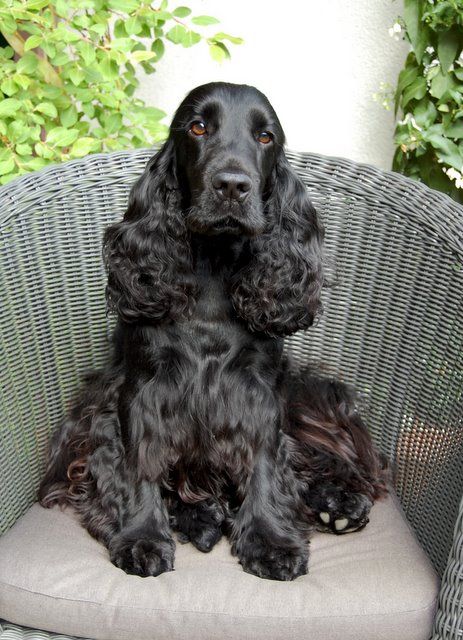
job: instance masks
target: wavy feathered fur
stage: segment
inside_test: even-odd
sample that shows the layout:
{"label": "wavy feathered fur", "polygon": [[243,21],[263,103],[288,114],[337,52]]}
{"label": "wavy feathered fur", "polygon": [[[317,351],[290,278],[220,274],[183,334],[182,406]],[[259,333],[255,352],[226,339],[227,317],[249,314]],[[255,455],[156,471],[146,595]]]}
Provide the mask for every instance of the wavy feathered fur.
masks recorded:
{"label": "wavy feathered fur", "polygon": [[387,493],[387,472],[358,413],[353,393],[338,381],[321,378],[312,369],[291,373],[282,355],[282,336],[310,327],[321,308],[320,296],[324,281],[322,250],[323,232],[305,188],[283,154],[284,135],[275,112],[265,97],[253,87],[215,83],[192,90],[175,114],[167,142],[151,160],[132,190],[124,219],[108,228],[104,238],[104,257],[108,273],[107,306],[119,316],[110,358],[104,370],[89,377],[66,418],[53,437],[47,469],[38,493],[43,506],[72,505],[86,529],[108,547],[112,562],[131,574],[154,575],[173,569],[175,545],[171,530],[203,551],[209,551],[223,533],[230,537],[232,548],[245,570],[262,577],[288,581],[307,572],[309,533],[314,526],[340,534],[365,527],[372,502]]}

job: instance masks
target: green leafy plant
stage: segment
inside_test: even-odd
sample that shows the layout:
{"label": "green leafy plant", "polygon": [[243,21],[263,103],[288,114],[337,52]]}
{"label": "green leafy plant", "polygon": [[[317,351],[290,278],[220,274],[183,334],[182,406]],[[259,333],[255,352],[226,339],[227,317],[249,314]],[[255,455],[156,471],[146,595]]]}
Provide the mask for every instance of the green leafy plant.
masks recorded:
{"label": "green leafy plant", "polygon": [[463,201],[463,0],[404,0],[404,12],[390,31],[392,35],[402,32],[411,44],[411,51],[407,57],[404,69],[400,72],[395,97],[395,110],[402,112],[396,126],[395,141],[397,147],[393,161],[393,169],[413,178],[420,180],[432,187],[448,194],[459,202]]}
{"label": "green leafy plant", "polygon": [[169,8],[167,0],[152,2],[148,0],[0,0],[0,183],[4,184],[20,174],[91,153],[151,145],[165,137],[167,128],[162,122],[165,112],[147,105],[133,94],[140,83],[135,71],[139,65],[146,74],[151,74],[164,53],[166,41],[187,48],[203,41],[209,46],[211,57],[220,62],[230,56],[227,43],[240,44],[242,40],[222,32],[206,35],[208,27],[219,22],[216,18],[203,15],[193,16],[191,9],[185,6]]}

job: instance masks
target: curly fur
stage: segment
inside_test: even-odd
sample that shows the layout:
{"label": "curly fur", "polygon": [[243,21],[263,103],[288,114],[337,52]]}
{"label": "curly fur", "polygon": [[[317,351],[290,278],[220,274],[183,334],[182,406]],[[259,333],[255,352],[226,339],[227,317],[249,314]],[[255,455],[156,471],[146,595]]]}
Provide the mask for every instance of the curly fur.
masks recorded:
{"label": "curly fur", "polygon": [[[224,533],[245,570],[261,577],[289,581],[307,572],[309,535],[314,526],[340,534],[365,526],[372,502],[387,492],[387,472],[357,411],[354,394],[338,381],[323,379],[310,369],[291,373],[282,355],[283,337],[310,326],[321,309],[320,296],[324,282],[322,252],[323,232],[303,184],[291,168],[283,152],[284,133],[269,100],[251,86],[214,83],[193,89],[176,111],[167,142],[149,163],[132,190],[124,219],[108,228],[104,238],[104,257],[108,273],[107,304],[119,317],[108,365],[88,379],[65,420],[53,436],[47,469],[38,492],[42,505],[73,505],[87,530],[108,547],[112,563],[130,573],[145,576],[173,570],[175,545],[171,530],[203,551],[209,551]],[[249,193],[219,191],[215,177],[224,174],[237,185],[244,175],[250,186]],[[197,137],[191,125],[199,119],[206,124],[207,133]],[[259,131],[271,133],[271,143],[260,143]]]}

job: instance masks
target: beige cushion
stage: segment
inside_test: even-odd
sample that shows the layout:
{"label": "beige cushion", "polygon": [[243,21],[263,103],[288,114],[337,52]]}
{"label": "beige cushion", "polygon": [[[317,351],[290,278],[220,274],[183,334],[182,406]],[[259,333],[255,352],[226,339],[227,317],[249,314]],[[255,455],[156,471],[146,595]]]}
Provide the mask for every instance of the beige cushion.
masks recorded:
{"label": "beige cushion", "polygon": [[143,578],[127,575],[110,563],[106,549],[92,538],[78,523],[70,510],[46,510],[35,504],[0,540],[0,618],[30,627],[104,640],[384,640],[427,640],[430,634],[438,590],[438,579],[401,513],[397,500],[391,498],[373,506],[370,524],[361,532],[339,536],[317,533],[312,540],[309,574],[290,583],[263,580],[243,572],[236,559],[230,555],[228,542],[224,540],[207,556],[188,545],[177,545],[176,570],[158,577]]}

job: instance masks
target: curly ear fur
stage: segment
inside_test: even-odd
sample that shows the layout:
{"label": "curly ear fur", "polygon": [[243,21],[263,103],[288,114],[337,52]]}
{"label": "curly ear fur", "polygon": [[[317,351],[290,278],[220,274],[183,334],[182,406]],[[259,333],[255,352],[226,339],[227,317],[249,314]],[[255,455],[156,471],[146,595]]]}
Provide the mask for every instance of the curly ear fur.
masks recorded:
{"label": "curly ear fur", "polygon": [[268,230],[253,240],[251,249],[253,256],[249,264],[236,274],[231,291],[234,306],[238,314],[247,321],[251,330],[272,335],[288,335],[311,326],[316,315],[321,310],[320,295],[324,282],[321,247],[323,239],[323,231],[317,219],[316,213],[309,199],[305,186],[290,166],[282,151],[274,169],[273,186],[267,204]]}
{"label": "curly ear fur", "polygon": [[103,254],[108,274],[108,284],[106,290],[108,308],[116,312],[122,320],[129,323],[144,319],[155,321],[170,320],[189,315],[195,300],[196,286],[192,271],[189,235],[184,223],[180,202],[181,196],[175,173],[175,162],[174,143],[169,139],[160,150],[149,162],[143,174],[135,184],[131,191],[127,210],[123,220],[109,227],[105,233]]}

